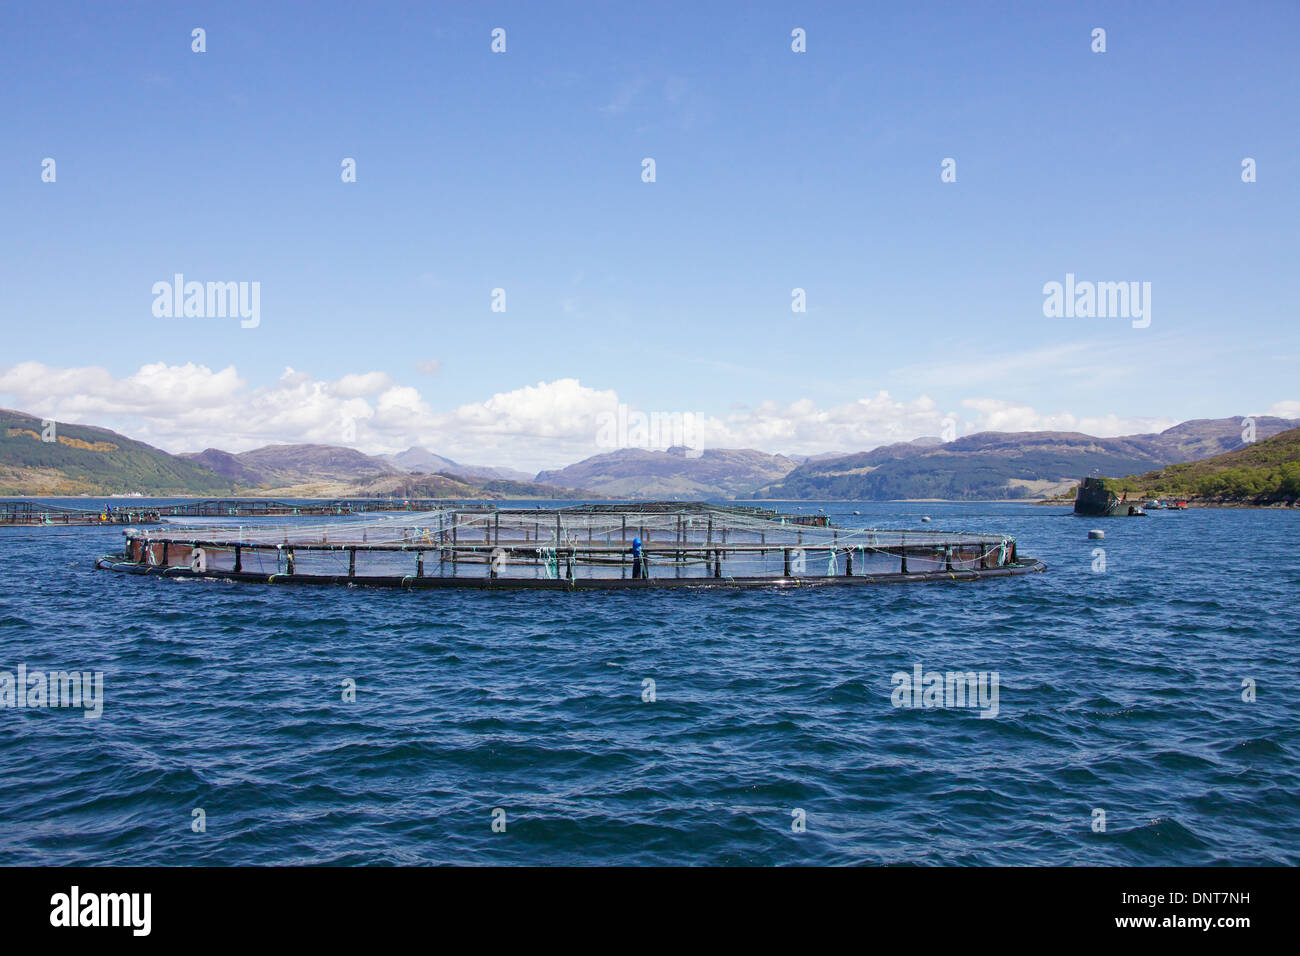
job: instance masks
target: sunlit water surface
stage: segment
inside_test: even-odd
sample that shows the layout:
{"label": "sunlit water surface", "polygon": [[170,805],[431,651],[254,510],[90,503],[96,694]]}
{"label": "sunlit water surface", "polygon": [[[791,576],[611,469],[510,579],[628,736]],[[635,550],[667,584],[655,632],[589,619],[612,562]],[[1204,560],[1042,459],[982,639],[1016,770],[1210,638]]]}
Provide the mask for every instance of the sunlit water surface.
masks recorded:
{"label": "sunlit water surface", "polygon": [[[0,669],[97,670],[105,674],[103,718],[88,721],[78,710],[0,710],[0,864],[127,864],[416,863],[713,864],[1227,864],[1300,863],[1299,514],[1277,511],[1193,511],[1097,522],[1040,505],[823,504],[840,524],[1009,532],[1050,570],[1010,580],[843,589],[608,593],[399,592],[352,588],[297,588],[144,579],[92,570],[95,557],[120,548],[120,530],[0,529]],[[893,707],[891,675],[920,663],[927,670],[997,671],[1001,684],[996,718],[963,709]],[[1096,572],[1092,526],[1105,527],[1105,573]],[[344,680],[356,681],[356,702],[343,701]],[[207,830],[193,832],[194,809],[203,809]],[[1244,680],[1256,682],[1257,700],[1243,701]],[[493,832],[494,809],[505,811],[505,832]]]}

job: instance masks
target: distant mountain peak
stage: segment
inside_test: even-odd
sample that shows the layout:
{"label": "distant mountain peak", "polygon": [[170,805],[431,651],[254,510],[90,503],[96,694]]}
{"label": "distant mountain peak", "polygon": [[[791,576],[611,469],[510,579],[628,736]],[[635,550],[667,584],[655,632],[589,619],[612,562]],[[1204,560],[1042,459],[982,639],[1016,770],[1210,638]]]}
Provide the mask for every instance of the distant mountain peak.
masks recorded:
{"label": "distant mountain peak", "polygon": [[751,449],[729,449],[709,448],[694,456],[683,446],[676,447],[655,451],[636,448],[622,448],[593,456],[561,469],[540,472],[535,480],[542,483],[585,488],[613,497],[679,499],[687,498],[708,499],[733,498],[788,474],[797,463],[783,455],[773,455]]}

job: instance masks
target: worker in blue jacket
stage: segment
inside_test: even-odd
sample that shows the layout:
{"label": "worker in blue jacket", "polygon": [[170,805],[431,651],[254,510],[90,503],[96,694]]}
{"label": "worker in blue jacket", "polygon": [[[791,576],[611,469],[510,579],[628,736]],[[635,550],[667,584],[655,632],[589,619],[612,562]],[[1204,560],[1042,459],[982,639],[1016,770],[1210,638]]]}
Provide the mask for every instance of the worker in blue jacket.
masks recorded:
{"label": "worker in blue jacket", "polygon": [[632,544],[632,553],[633,557],[632,568],[632,578],[637,579],[647,577],[645,565],[642,553],[642,543],[640,537],[634,537]]}

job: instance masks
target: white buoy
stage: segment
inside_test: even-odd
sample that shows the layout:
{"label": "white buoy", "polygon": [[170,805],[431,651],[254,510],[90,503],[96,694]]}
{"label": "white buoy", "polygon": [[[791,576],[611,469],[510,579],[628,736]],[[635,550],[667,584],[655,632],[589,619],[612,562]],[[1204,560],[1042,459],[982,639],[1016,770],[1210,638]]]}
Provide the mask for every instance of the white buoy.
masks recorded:
{"label": "white buoy", "polygon": [[920,520],[923,522],[930,522],[931,518],[928,516],[922,516]]}
{"label": "white buoy", "polygon": [[1098,529],[1093,529],[1088,532],[1088,539],[1100,540],[1105,538],[1105,532]]}

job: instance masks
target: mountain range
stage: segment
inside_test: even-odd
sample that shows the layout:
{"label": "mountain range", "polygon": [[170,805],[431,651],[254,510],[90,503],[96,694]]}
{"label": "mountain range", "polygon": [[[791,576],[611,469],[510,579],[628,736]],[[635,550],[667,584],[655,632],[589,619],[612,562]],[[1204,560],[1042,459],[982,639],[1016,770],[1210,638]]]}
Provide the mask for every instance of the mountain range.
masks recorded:
{"label": "mountain range", "polygon": [[[806,462],[779,480],[749,493],[748,498],[875,500],[918,499],[1015,499],[1057,495],[1086,475],[1127,475],[1220,454],[1246,445],[1244,418],[1190,420],[1162,432],[1103,439],[1075,432],[979,433],[945,442],[930,438],[884,446],[867,452]],[[1255,438],[1264,438],[1300,425],[1300,421],[1265,416],[1254,419]]]}
{"label": "mountain range", "polygon": [[540,472],[535,479],[540,482],[584,487],[612,497],[631,497],[655,499],[708,499],[740,497],[758,487],[780,479],[797,466],[796,461],[781,455],[772,455],[750,449],[708,449],[693,458],[686,448],[677,447],[658,452],[639,449],[623,449],[595,456],[558,470]]}
{"label": "mountain range", "polygon": [[237,454],[210,448],[196,454],[184,454],[179,456],[204,465],[235,484],[250,486],[284,487],[313,482],[352,481],[396,473],[398,469],[382,460],[345,447],[313,444],[270,445]]}
{"label": "mountain range", "polygon": [[[393,455],[373,456],[346,447],[314,444],[278,444],[235,454],[213,448],[176,456],[106,429],[58,423],[53,440],[45,440],[42,420],[21,412],[0,409],[0,494],[55,495],[140,493],[154,495],[382,496],[471,498],[832,499],[852,500],[1037,498],[1062,493],[1083,475],[1121,475],[1146,472],[1243,448],[1247,425],[1241,417],[1187,421],[1159,433],[1103,438],[1072,432],[980,433],[945,442],[929,437],[850,454],[828,454],[802,458],[746,449],[708,449],[696,454],[680,447],[661,451],[622,448],[533,476],[510,468],[463,465],[420,446]],[[1300,425],[1296,419],[1254,418],[1255,437],[1262,439]]]}
{"label": "mountain range", "polygon": [[[1147,473],[1104,479],[1104,486],[1116,494],[1135,500],[1179,498],[1198,499],[1200,503],[1221,504],[1244,504],[1258,506],[1294,505],[1300,497],[1300,427],[1258,439],[1232,451],[1189,462],[1173,464]],[[1069,500],[1069,496],[1062,496],[1061,503]]]}

